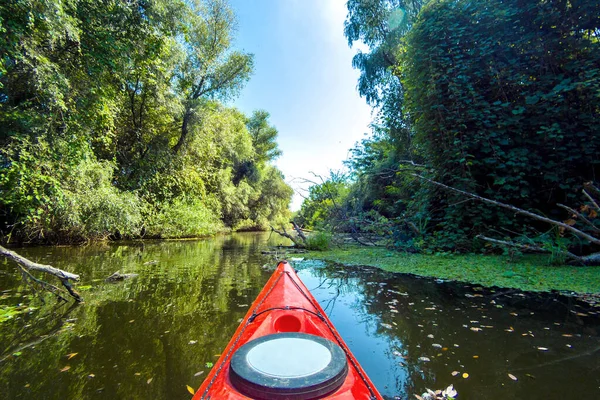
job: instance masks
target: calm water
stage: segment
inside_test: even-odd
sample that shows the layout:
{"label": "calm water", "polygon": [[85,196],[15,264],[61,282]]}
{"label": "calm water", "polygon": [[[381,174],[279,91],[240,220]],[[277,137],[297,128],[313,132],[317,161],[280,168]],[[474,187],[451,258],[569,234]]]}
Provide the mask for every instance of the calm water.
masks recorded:
{"label": "calm water", "polygon": [[[27,298],[28,291],[8,264],[0,262],[0,305],[30,304],[38,308],[0,324],[0,398],[79,399],[190,399],[186,386],[198,387],[268,278],[276,262],[259,252],[266,247],[268,235],[241,234],[200,241],[141,243],[82,247],[29,248],[18,250],[30,258],[81,274],[85,305],[59,305],[51,299],[45,306]],[[369,268],[345,268],[314,261],[292,261],[302,279],[321,304],[385,398],[413,398],[427,389],[441,389],[453,383],[462,399],[583,399],[600,397],[600,310],[557,295],[532,296],[510,291],[498,291],[396,275]],[[138,278],[114,284],[104,283],[104,278],[116,271],[139,274]]]}

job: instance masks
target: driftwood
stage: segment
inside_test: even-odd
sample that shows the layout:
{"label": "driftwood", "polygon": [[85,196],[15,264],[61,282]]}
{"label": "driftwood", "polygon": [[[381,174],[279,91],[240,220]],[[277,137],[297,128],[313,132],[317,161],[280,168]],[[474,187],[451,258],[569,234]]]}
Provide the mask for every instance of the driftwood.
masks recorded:
{"label": "driftwood", "polygon": [[122,274],[118,271],[117,271],[105,279],[106,282],[113,282],[122,281],[126,279],[136,278],[139,275],[134,273],[126,274]]}
{"label": "driftwood", "polygon": [[74,289],[69,281],[79,281],[80,276],[48,265],[35,263],[26,258],[21,256],[17,253],[0,246],[0,255],[15,261],[17,267],[26,283],[30,284],[34,291],[37,291],[33,283],[37,284],[43,289],[51,292],[63,300],[67,300],[61,295],[62,290],[55,286],[49,283],[37,278],[30,273],[30,271],[39,271],[57,277],[70,295],[78,302],[82,302],[83,298]]}
{"label": "driftwood", "polygon": [[[593,236],[576,228],[572,225],[545,217],[540,215],[514,206],[490,199],[437,182],[417,174],[411,174],[414,176],[430,183],[451,191],[462,194],[473,199],[504,208],[525,216],[553,225],[557,226],[595,245],[600,245],[600,239]],[[566,250],[562,250],[557,253],[563,255],[574,263],[586,265],[600,265],[600,253],[595,253],[585,256],[578,256]],[[488,241],[492,243],[509,246],[536,252],[549,252],[551,251],[537,246],[530,246],[517,243],[490,238],[479,234],[480,239]],[[582,221],[589,225],[593,225],[595,232],[599,229],[590,221],[573,209],[561,204],[556,204],[560,207],[568,211],[576,217],[580,217]],[[600,211],[600,207],[591,195],[584,188],[583,193],[597,211]],[[595,193],[599,192],[597,188],[590,183],[586,183],[583,187]]]}

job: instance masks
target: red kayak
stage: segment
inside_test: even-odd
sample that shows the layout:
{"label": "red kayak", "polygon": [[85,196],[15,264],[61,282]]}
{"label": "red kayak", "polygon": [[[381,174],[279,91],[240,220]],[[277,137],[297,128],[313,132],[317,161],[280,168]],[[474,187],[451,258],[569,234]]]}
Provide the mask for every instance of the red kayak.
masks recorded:
{"label": "red kayak", "polygon": [[270,400],[347,399],[384,400],[377,390],[315,299],[287,262],[282,261],[253,304],[220,357],[203,383],[194,396],[193,400],[261,399]]}

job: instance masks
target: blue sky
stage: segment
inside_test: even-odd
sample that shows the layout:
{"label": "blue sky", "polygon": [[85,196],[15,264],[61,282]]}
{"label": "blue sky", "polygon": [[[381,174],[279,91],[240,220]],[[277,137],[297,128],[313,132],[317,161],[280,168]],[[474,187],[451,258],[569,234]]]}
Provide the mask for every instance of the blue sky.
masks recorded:
{"label": "blue sky", "polygon": [[[302,183],[302,179],[317,180],[310,172],[325,176],[331,169],[340,170],[350,148],[370,131],[368,125],[371,119],[371,110],[359,96],[356,87],[359,74],[350,64],[357,48],[349,48],[343,33],[343,24],[346,14],[345,0],[230,0],[238,21],[238,30],[234,47],[255,54],[255,73],[233,105],[247,114],[258,108],[270,112],[270,121],[279,131],[278,143],[284,154],[277,161],[277,165],[286,177],[286,181],[300,193],[308,186]],[[292,210],[298,209],[303,198],[297,193],[292,202]]]}

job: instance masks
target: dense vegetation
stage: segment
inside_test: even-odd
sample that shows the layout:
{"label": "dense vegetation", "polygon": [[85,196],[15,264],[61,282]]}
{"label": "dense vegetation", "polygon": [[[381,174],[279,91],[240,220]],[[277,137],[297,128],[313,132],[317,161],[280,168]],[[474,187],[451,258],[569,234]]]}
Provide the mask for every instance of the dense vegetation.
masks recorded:
{"label": "dense vegetation", "polygon": [[70,242],[113,236],[185,237],[210,234],[227,229],[256,229],[285,216],[292,192],[271,162],[280,154],[276,144],[277,130],[269,124],[269,114],[259,110],[249,117],[225,105],[227,101],[237,95],[253,71],[253,56],[231,48],[236,18],[224,0],[175,1],[171,0],[100,1],[80,0],[17,0],[0,3],[0,187],[0,232],[4,240]]}
{"label": "dense vegetation", "polygon": [[[358,89],[378,113],[373,125],[373,136],[357,145],[349,162],[350,177],[340,180],[337,174],[322,185],[313,188],[299,215],[300,222],[309,226],[360,232],[368,230],[386,234],[396,246],[410,250],[478,251],[485,243],[473,238],[480,234],[538,246],[547,249],[568,249],[581,255],[597,250],[587,241],[571,237],[558,227],[517,216],[513,213],[428,183],[422,177],[471,193],[518,207],[569,225],[577,224],[582,231],[597,234],[600,230],[597,206],[581,194],[584,184],[597,182],[600,170],[600,6],[596,0],[567,1],[557,0],[457,1],[349,0],[346,33],[350,44],[360,40],[369,45],[370,52],[356,54],[354,64],[361,72]],[[579,214],[568,212],[560,204],[568,205]]]}

